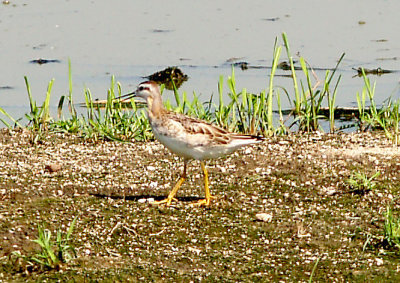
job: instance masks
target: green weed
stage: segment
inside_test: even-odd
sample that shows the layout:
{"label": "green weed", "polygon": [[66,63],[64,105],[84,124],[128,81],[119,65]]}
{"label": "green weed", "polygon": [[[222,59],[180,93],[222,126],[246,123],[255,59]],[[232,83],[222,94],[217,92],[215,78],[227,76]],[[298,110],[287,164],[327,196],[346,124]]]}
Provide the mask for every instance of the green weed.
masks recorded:
{"label": "green weed", "polygon": [[349,184],[351,192],[361,194],[365,194],[371,191],[375,188],[376,184],[375,178],[376,179],[379,175],[380,177],[380,172],[376,172],[375,174],[370,177],[368,177],[365,173],[355,172],[354,172],[346,182]]}
{"label": "green weed", "polygon": [[[101,139],[105,139],[117,141],[147,140],[152,138],[151,130],[144,111],[138,111],[136,103],[132,100],[129,105],[130,110],[117,99],[117,94],[121,97],[121,85],[115,81],[114,75],[112,76],[110,89],[108,91],[106,104],[102,107],[94,103],[92,97],[90,90],[86,88],[84,93],[85,95],[85,104],[87,111],[86,116],[78,117],[75,110],[70,110],[72,118],[65,120],[55,122],[53,126],[54,130],[66,132],[78,133],[83,139],[95,141]],[[73,101],[71,96],[70,100]]]}
{"label": "green weed", "polygon": [[38,107],[35,100],[33,98],[28,80],[26,76],[24,77],[29,99],[30,108],[30,112],[25,115],[28,120],[28,124],[33,131],[38,131],[45,130],[52,119],[50,116],[49,108],[50,102],[51,90],[54,82],[54,78],[49,82],[46,94],[46,97],[41,107]]}
{"label": "green weed", "polygon": [[302,98],[303,98],[300,94],[298,86],[297,78],[296,73],[294,66],[293,58],[291,55],[288,39],[286,33],[282,33],[282,36],[286,50],[287,55],[289,60],[292,77],[294,90],[295,96],[294,102],[295,106],[295,114],[299,114],[302,103]]}
{"label": "green weed", "polygon": [[394,217],[391,209],[388,205],[385,215],[384,235],[384,239],[390,247],[395,247],[399,249],[400,249],[400,218],[396,218]]}
{"label": "green weed", "polygon": [[[358,108],[358,126],[361,131],[372,130],[383,130],[387,138],[393,141],[396,146],[398,144],[400,115],[399,116],[400,106],[400,98],[394,101],[390,98],[378,108],[374,99],[375,95],[376,81],[372,86],[369,79],[366,75],[364,70],[362,67],[361,71],[364,82],[364,85],[361,94],[357,93],[356,95]],[[366,103],[366,99],[368,97],[370,106],[367,110]]]}
{"label": "green weed", "polygon": [[50,230],[44,229],[42,225],[38,225],[38,238],[32,241],[40,245],[40,250],[35,254],[31,256],[22,256],[18,251],[13,254],[18,257],[23,259],[27,264],[31,266],[36,265],[37,268],[41,270],[55,269],[59,270],[62,264],[65,264],[71,261],[76,256],[76,252],[73,246],[70,245],[71,238],[77,218],[74,218],[70,225],[66,234],[64,235],[59,229],[56,236],[55,241],[52,238],[52,234]]}
{"label": "green weed", "polygon": [[[296,101],[300,98],[296,98],[294,116],[295,117],[294,121],[290,127],[297,124],[299,130],[306,132],[321,130],[319,120],[328,118],[330,125],[330,131],[334,133],[335,127],[334,115],[337,90],[341,77],[340,75],[334,85],[333,91],[330,90],[333,79],[339,65],[345,54],[342,55],[332,72],[327,69],[322,89],[320,87],[321,83],[312,69],[302,56],[299,59],[301,67],[306,79],[306,85],[300,80],[301,90],[301,97],[300,102]],[[326,99],[329,110],[329,116],[327,117],[321,114],[321,110],[322,104]],[[315,78],[313,83],[311,75]],[[294,73],[294,66],[293,71]]]}
{"label": "green weed", "polygon": [[10,125],[7,121],[1,118],[0,119],[1,122],[9,129],[16,127],[20,127],[21,128],[23,127],[19,122],[20,119],[16,120],[7,112],[1,107],[0,108],[0,113],[1,113],[14,123],[14,126]]}

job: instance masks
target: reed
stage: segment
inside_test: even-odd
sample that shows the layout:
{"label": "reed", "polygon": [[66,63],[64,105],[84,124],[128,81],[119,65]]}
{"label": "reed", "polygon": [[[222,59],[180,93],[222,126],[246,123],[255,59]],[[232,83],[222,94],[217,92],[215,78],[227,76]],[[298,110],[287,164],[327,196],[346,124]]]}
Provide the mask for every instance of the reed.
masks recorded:
{"label": "reed", "polygon": [[268,135],[272,135],[274,130],[273,125],[273,98],[274,86],[273,81],[277,68],[282,48],[282,46],[277,46],[277,39],[276,37],[274,45],[273,58],[270,77],[269,83],[269,87],[267,99],[267,117],[268,129],[267,133]]}
{"label": "reed", "polygon": [[24,77],[27,89],[29,100],[30,108],[30,112],[25,115],[32,130],[37,131],[43,130],[47,128],[48,124],[53,120],[50,116],[49,108],[50,104],[51,91],[54,81],[54,79],[51,80],[48,85],[45,99],[41,107],[38,107],[35,100],[33,98],[28,80],[26,76]]}
{"label": "reed", "polygon": [[[361,72],[364,83],[361,93],[356,94],[358,109],[358,126],[360,131],[375,130],[383,130],[387,138],[391,140],[396,145],[398,144],[399,134],[399,123],[400,99],[393,101],[390,96],[380,107],[377,106],[375,98],[376,81],[372,85],[364,70],[362,67]],[[366,101],[368,97],[369,107],[366,107]]]}
{"label": "reed", "polygon": [[294,92],[295,96],[294,102],[295,106],[295,112],[296,114],[300,113],[300,109],[302,104],[302,96],[300,95],[298,85],[296,71],[295,71],[293,58],[291,55],[290,47],[289,46],[289,42],[286,33],[282,33],[282,37],[284,42],[284,44],[289,62],[292,76]]}
{"label": "reed", "polygon": [[[341,74],[334,83],[333,79],[340,63],[344,57],[344,52],[339,59],[335,67],[332,71],[328,70],[326,71],[324,81],[320,81],[312,69],[303,57],[299,58],[301,69],[307,82],[300,81],[300,93],[301,99],[297,98],[294,101],[294,105],[292,113],[294,118],[294,120],[290,126],[290,128],[297,125],[299,131],[309,132],[318,130],[322,130],[319,121],[322,119],[329,120],[330,130],[332,134],[335,130],[335,105],[338,86],[341,79]],[[327,103],[329,112],[328,116],[323,115],[321,109],[323,103]],[[293,78],[295,75],[291,74]],[[334,84],[332,91],[332,84]]]}
{"label": "reed", "polygon": [[13,125],[12,126],[9,122],[2,118],[0,118],[0,120],[8,129],[12,129],[14,127],[18,127],[22,128],[23,127],[19,122],[19,120],[14,119],[12,116],[1,107],[0,108],[0,113],[7,117],[10,120],[15,124]]}

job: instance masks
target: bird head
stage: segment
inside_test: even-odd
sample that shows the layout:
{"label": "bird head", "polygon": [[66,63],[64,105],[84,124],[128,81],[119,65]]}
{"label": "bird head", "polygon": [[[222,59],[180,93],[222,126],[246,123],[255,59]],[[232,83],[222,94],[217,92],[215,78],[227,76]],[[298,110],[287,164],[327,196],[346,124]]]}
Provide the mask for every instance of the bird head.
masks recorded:
{"label": "bird head", "polygon": [[147,103],[150,100],[154,100],[157,95],[160,95],[159,87],[158,84],[152,81],[147,81],[145,82],[140,83],[135,91],[122,96],[119,98],[123,98],[127,99],[137,97],[144,99]]}

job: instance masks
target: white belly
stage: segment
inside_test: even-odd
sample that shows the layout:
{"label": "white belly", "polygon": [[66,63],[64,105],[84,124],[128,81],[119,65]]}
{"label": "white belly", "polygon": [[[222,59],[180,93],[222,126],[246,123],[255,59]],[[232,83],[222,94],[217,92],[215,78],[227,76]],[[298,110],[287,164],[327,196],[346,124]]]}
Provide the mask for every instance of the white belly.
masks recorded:
{"label": "white belly", "polygon": [[181,137],[174,137],[161,134],[153,130],[153,132],[157,140],[158,140],[172,152],[181,157],[188,159],[205,160],[219,157],[229,153],[235,150],[237,148],[232,148],[227,145],[215,146],[197,145],[195,144],[201,143],[201,140],[197,139],[198,143],[191,143],[190,138],[185,140]]}
{"label": "white belly", "polygon": [[209,135],[202,133],[198,133],[198,134],[184,130],[181,124],[171,121],[170,124],[164,125],[151,123],[154,136],[158,140],[172,152],[181,157],[188,159],[205,160],[219,157],[230,153],[243,146],[257,142],[250,139],[240,140],[242,139],[233,139],[228,143],[223,143],[219,144],[211,141]]}

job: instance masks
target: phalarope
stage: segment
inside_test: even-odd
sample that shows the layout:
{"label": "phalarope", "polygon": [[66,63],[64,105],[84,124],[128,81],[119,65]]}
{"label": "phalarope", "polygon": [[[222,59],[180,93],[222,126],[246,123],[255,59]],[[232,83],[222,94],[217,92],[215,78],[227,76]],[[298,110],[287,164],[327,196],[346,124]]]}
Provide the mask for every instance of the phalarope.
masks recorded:
{"label": "phalarope", "polygon": [[219,157],[230,153],[243,146],[261,142],[265,138],[256,136],[233,133],[204,121],[181,114],[169,111],[164,108],[158,84],[152,81],[141,82],[134,92],[125,95],[120,98],[127,98],[138,97],[143,99],[147,102],[148,110],[148,118],[154,134],[155,138],[170,150],[170,151],[183,158],[184,162],[183,172],[179,180],[171,191],[166,199],[153,202],[153,204],[163,204],[170,205],[172,201],[178,201],[175,197],[178,190],[186,178],[186,170],[188,161],[192,159],[199,160],[204,174],[204,180],[205,198],[197,202],[198,205],[203,205],[208,206],[213,197],[210,193],[208,179],[208,173],[205,164],[205,160]]}

